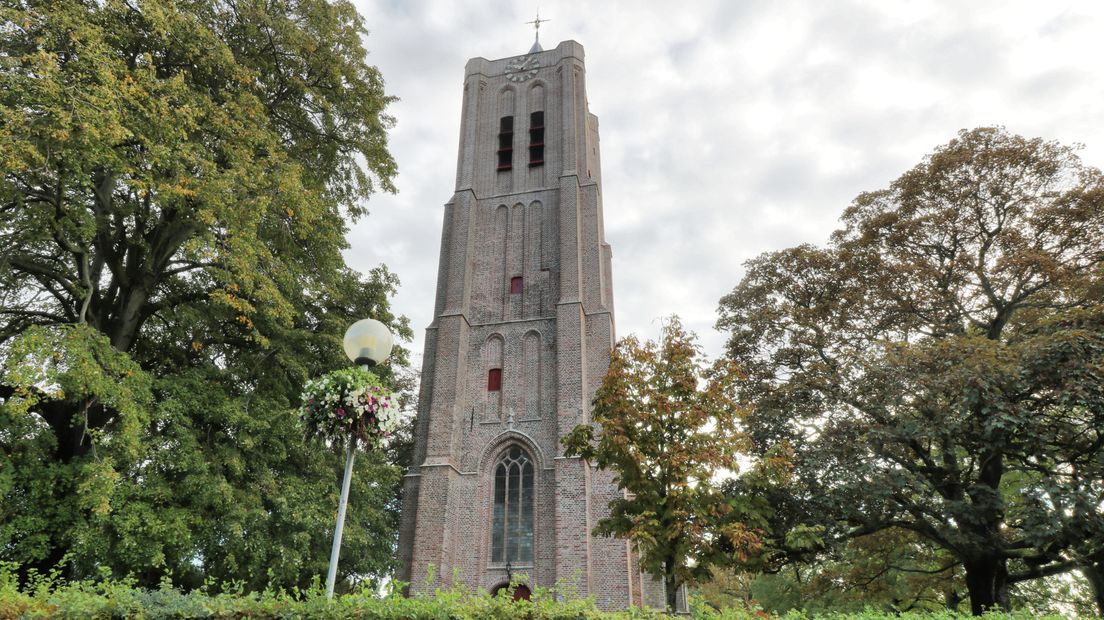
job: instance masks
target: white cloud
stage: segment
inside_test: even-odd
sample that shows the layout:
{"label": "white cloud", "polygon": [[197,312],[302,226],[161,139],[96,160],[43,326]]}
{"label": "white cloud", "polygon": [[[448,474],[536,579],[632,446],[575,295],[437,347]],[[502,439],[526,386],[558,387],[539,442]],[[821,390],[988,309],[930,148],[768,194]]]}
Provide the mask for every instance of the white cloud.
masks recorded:
{"label": "white cloud", "polygon": [[[668,3],[619,1],[546,0],[540,3],[544,47],[572,38],[586,46],[589,107],[601,120],[606,233],[614,251],[614,281],[618,331],[653,339],[659,333],[656,318],[677,312],[715,356],[722,351],[723,337],[712,330],[717,302],[742,277],[742,262],[763,252],[826,240],[843,208],[860,192],[883,187],[960,129],[1000,123],[1021,134],[1084,143],[1087,162],[1104,166],[1104,75],[1100,67],[1104,4],[1092,1],[1059,3],[935,0],[909,2],[845,1],[819,3],[778,1]],[[375,196],[371,216],[353,228],[349,261],[360,270],[385,262],[404,280],[395,307],[412,318],[417,334],[416,354],[433,308],[442,211],[454,188],[463,69],[469,57],[499,58],[525,52],[533,40],[528,26],[537,3],[355,0],[371,32],[366,44],[398,102],[390,109],[399,122],[390,140],[400,171],[398,196]]]}

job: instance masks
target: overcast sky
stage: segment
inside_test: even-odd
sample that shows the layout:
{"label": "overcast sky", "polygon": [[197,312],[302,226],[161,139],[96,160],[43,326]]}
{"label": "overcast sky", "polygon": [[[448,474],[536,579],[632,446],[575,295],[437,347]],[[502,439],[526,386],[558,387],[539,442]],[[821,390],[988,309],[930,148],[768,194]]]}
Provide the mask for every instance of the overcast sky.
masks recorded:
{"label": "overcast sky", "polygon": [[[671,2],[542,0],[541,40],[546,50],[569,38],[585,46],[589,108],[600,120],[606,238],[612,246],[617,334],[657,338],[660,317],[675,313],[699,335],[710,357],[721,354],[724,337],[713,329],[718,300],[741,279],[744,261],[762,253],[805,243],[824,244],[846,205],[860,192],[883,188],[962,128],[1000,124],[1017,133],[1085,144],[1081,156],[1093,166],[1104,167],[1104,2],[942,0],[938,1],[824,1],[732,0]],[[443,209],[454,189],[464,63],[473,56],[495,59],[523,54],[532,45],[535,1],[354,0],[371,31],[366,43],[370,61],[381,69],[390,94],[401,98],[389,110],[397,121],[389,146],[399,165],[398,195],[376,195],[369,203],[372,214],[352,229],[348,261],[363,272],[383,262],[403,280],[394,308],[410,317],[417,336],[412,348],[419,366],[425,327],[431,322]]]}

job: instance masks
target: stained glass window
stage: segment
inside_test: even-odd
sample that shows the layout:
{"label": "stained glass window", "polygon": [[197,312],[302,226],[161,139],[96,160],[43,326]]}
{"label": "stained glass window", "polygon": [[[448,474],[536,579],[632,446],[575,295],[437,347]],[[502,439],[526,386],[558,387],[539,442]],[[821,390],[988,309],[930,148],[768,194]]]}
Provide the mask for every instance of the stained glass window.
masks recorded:
{"label": "stained glass window", "polygon": [[527,563],[532,561],[533,553],[534,468],[528,454],[518,446],[511,446],[495,466],[495,476],[491,562],[508,562]]}

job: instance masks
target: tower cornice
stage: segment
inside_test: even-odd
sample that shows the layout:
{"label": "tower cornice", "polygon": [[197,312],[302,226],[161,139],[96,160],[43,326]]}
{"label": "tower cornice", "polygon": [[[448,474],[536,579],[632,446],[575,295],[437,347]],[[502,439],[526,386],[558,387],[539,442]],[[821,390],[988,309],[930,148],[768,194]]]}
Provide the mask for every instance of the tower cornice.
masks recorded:
{"label": "tower cornice", "polygon": [[581,64],[585,64],[585,51],[581,44],[573,40],[567,40],[559,43],[555,48],[533,53],[526,53],[495,59],[488,59],[481,57],[474,57],[467,62],[465,69],[466,78],[477,75],[487,78],[496,78],[506,76],[508,64],[524,59],[535,59],[544,67],[559,65],[565,60],[573,59]]}

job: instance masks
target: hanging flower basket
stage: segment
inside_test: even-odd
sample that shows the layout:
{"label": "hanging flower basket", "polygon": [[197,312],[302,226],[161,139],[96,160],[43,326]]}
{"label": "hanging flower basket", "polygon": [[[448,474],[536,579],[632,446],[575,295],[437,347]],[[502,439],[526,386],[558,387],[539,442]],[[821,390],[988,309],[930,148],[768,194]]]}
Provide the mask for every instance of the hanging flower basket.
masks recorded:
{"label": "hanging flower basket", "polygon": [[317,438],[343,444],[347,442],[349,437],[355,437],[363,446],[378,447],[395,433],[399,426],[399,413],[391,401],[391,394],[374,374],[359,368],[347,368],[331,372],[307,383],[303,392],[299,416],[308,439]]}

